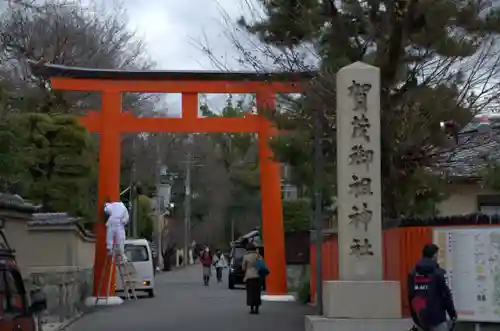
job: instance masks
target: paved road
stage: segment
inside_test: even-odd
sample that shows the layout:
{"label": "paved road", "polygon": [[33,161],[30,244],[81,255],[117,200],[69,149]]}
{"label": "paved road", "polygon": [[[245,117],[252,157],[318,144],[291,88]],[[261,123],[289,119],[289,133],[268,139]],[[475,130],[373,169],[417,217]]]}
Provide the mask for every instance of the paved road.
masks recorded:
{"label": "paved road", "polygon": [[209,287],[202,286],[200,266],[194,266],[186,269],[160,274],[156,277],[156,298],[142,298],[136,301],[125,302],[123,306],[102,308],[85,316],[70,326],[68,331],[161,331],[165,330],[180,331],[274,331],[278,330],[295,331],[304,331],[304,315],[312,313],[309,307],[294,303],[263,302],[260,315],[250,315],[245,304],[245,293],[243,289],[228,290],[227,285],[227,274],[222,284],[218,284],[212,279]]}

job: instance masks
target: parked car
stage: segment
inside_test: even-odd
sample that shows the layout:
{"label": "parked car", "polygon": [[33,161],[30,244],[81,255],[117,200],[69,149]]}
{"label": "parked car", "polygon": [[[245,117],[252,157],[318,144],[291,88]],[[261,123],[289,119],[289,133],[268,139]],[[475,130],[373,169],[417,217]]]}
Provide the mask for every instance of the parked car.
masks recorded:
{"label": "parked car", "polygon": [[234,289],[235,285],[240,285],[244,284],[243,277],[244,279],[244,272],[242,269],[242,265],[243,257],[246,251],[245,247],[238,244],[234,244],[229,254],[229,262],[228,285],[228,289]]}
{"label": "parked car", "polygon": [[[9,244],[2,229],[0,229],[0,331],[35,331],[39,328],[35,320],[35,315],[45,310],[47,306],[47,302],[45,294],[41,291],[34,291],[28,295],[21,273],[16,261],[14,251]],[[1,223],[0,228],[4,228]]]}

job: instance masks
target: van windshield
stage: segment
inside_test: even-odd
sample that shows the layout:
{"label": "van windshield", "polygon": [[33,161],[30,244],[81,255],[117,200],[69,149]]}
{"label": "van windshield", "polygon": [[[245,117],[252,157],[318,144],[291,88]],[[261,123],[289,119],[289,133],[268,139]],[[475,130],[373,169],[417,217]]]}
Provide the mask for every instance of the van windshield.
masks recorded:
{"label": "van windshield", "polygon": [[148,251],[146,246],[142,245],[132,245],[128,244],[126,245],[125,246],[125,253],[127,257],[128,260],[132,262],[142,262],[149,261],[149,256]]}

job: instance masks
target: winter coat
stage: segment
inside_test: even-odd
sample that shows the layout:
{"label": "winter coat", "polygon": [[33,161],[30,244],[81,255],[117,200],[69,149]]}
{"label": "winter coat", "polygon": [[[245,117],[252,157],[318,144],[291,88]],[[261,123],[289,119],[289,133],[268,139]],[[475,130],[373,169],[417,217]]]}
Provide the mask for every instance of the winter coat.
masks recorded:
{"label": "winter coat", "polygon": [[111,226],[115,227],[117,226],[124,227],[129,221],[129,215],[128,210],[122,202],[118,201],[119,202],[106,203],[104,210],[108,217],[106,224],[108,227]]}
{"label": "winter coat", "polygon": [[244,255],[242,265],[242,269],[244,270],[245,274],[244,279],[245,281],[249,279],[260,278],[260,276],[258,271],[256,267],[256,262],[261,258],[260,256],[257,252],[253,251],[249,251]]}
{"label": "winter coat", "polygon": [[[408,290],[411,314],[414,321],[418,326],[425,330],[438,325],[446,321],[446,312],[453,320],[457,316],[451,292],[446,282],[445,274],[445,270],[439,267],[438,263],[432,259],[426,258],[422,258],[416,265],[413,271],[409,274],[408,281]],[[425,308],[424,318],[427,325],[419,325],[421,321],[416,310],[424,304]],[[425,304],[417,302],[419,298],[425,298]]]}
{"label": "winter coat", "polygon": [[213,264],[215,268],[223,268],[227,267],[227,264],[224,256],[222,253],[219,257],[217,254],[213,257]]}
{"label": "winter coat", "polygon": [[209,252],[203,251],[205,252],[202,252],[199,259],[203,266],[211,266],[213,262],[213,258],[211,253]]}

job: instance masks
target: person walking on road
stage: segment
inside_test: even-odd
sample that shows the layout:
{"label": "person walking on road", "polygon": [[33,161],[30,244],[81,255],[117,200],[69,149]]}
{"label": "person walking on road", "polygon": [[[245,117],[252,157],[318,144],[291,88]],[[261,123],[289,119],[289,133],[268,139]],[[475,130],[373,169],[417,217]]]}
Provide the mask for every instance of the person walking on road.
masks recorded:
{"label": "person walking on road", "polygon": [[224,256],[220,250],[217,250],[215,255],[213,259],[213,264],[215,268],[217,281],[219,284],[222,280],[222,272],[224,268],[227,268],[227,264]]}
{"label": "person walking on road", "polygon": [[428,244],[423,247],[422,257],[417,263],[413,271],[409,274],[408,285],[409,300],[412,319],[419,329],[423,331],[448,331],[450,327],[446,317],[446,312],[451,320],[451,326],[455,323],[457,316],[451,292],[446,282],[446,272],[437,264],[437,258],[439,247],[434,244]]}
{"label": "person walking on road", "polygon": [[204,250],[201,254],[200,257],[200,261],[202,265],[203,273],[203,281],[205,286],[208,286],[211,275],[211,270],[213,262],[213,260],[212,255],[208,246],[206,246]]}
{"label": "person walking on road", "polygon": [[257,263],[261,258],[261,257],[256,250],[255,244],[249,243],[246,248],[247,251],[243,258],[242,268],[245,273],[244,279],[246,287],[246,300],[247,304],[250,308],[250,314],[259,314],[259,308],[261,304],[261,276],[257,267]]}

